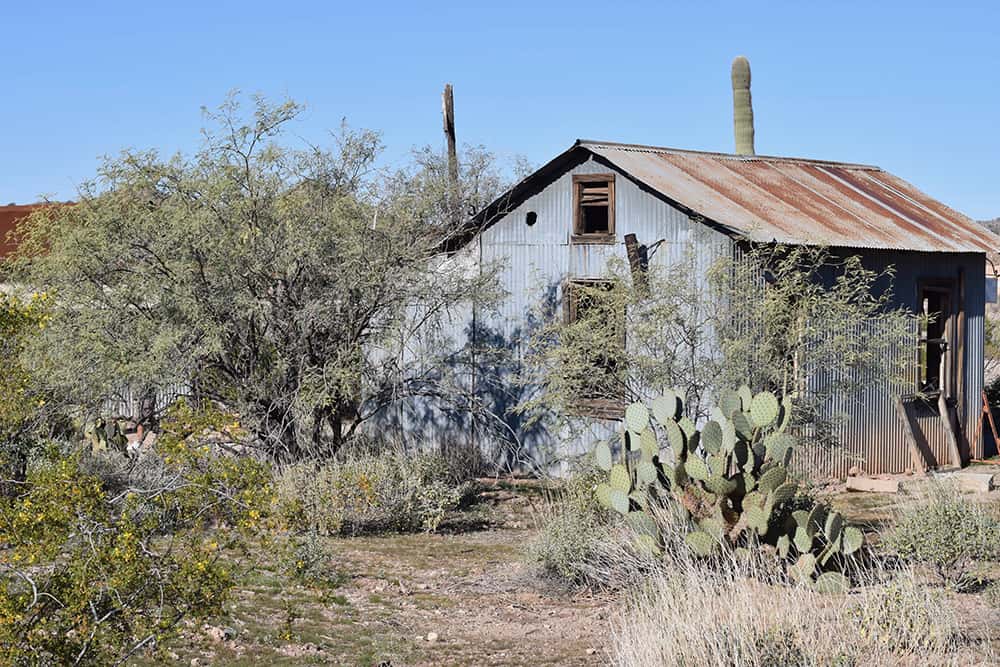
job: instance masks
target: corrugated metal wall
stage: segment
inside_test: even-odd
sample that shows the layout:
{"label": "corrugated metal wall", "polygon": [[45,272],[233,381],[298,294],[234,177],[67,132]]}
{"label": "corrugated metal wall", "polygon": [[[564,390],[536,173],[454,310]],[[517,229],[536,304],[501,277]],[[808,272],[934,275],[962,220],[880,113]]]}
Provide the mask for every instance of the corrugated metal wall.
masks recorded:
{"label": "corrugated metal wall", "polygon": [[[595,440],[611,436],[618,422],[601,420],[581,420],[559,432],[543,420],[530,425],[508,411],[532,389],[518,389],[509,381],[522,354],[521,346],[542,311],[560,312],[562,284],[567,278],[595,278],[603,275],[609,258],[625,256],[622,238],[631,232],[646,246],[664,240],[650,261],[664,265],[679,261],[693,247],[701,276],[713,262],[734,252],[730,238],[700,223],[646,191],[618,171],[616,178],[616,244],[570,244],[573,216],[572,175],[616,171],[591,159],[575,166],[515,208],[461,251],[461,262],[502,263],[501,282],[508,295],[496,313],[467,313],[454,319],[450,334],[456,349],[467,346],[465,361],[471,370],[475,353],[475,371],[466,373],[464,381],[475,384],[475,397],[493,414],[493,424],[470,424],[463,413],[426,399],[414,398],[399,402],[382,420],[382,427],[404,440],[417,443],[473,440],[490,452],[517,450],[522,458],[508,462],[524,467],[532,462],[546,466],[588,450]],[[836,435],[844,447],[839,450],[803,447],[796,463],[815,476],[844,476],[853,465],[871,473],[902,472],[910,466],[910,457],[894,402],[896,394],[910,392],[906,386],[894,387],[881,378],[860,396],[838,397],[830,402],[829,411],[845,417]],[[960,267],[965,275],[964,403],[958,408],[965,433],[971,438],[975,431],[982,381],[984,256],[951,254],[864,250],[865,264],[876,271],[895,266],[894,304],[917,310],[917,282],[930,278],[957,278]],[[947,461],[943,427],[934,406],[915,406],[920,435],[937,461]],[[488,347],[503,349],[508,361],[501,364],[484,363]],[[981,443],[969,443],[973,457],[982,455]],[[421,353],[418,345],[404,353],[414,359]],[[527,212],[538,215],[533,225],[527,225]],[[916,353],[912,341],[900,347]],[[915,388],[916,379],[903,383]]]}
{"label": "corrugated metal wall", "polygon": [[[561,308],[563,281],[572,278],[597,278],[605,275],[608,261],[613,257],[626,258],[623,237],[633,232],[641,244],[649,246],[658,241],[663,241],[651,258],[651,264],[669,265],[679,260],[693,247],[697,252],[696,261],[702,275],[717,258],[731,251],[728,237],[692,220],[684,213],[644,191],[624,174],[593,160],[588,160],[569,170],[540,192],[529,198],[480,236],[483,262],[502,261],[505,266],[502,276],[503,286],[510,295],[497,315],[482,317],[482,325],[512,350],[515,359],[520,358],[520,343],[531,328],[540,303],[548,304],[549,308]],[[574,174],[616,173],[615,194],[616,244],[570,244],[573,214],[572,178]],[[518,434],[524,452],[538,463],[565,459],[589,450],[597,439],[611,437],[618,422],[605,420],[580,420],[559,432],[543,427],[524,428],[517,418],[508,417],[511,429]],[[536,222],[530,226],[526,223],[528,211],[537,214]],[[486,388],[477,382],[477,390],[482,393]]]}
{"label": "corrugated metal wall", "polygon": [[[912,396],[917,388],[918,379],[916,373],[917,333],[914,329],[909,340],[900,342],[899,352],[909,355],[913,365],[908,377],[896,384],[889,383],[884,374],[876,378],[865,378],[870,387],[859,396],[841,396],[831,400],[828,408],[831,414],[842,416],[843,420],[836,433],[842,449],[833,451],[816,448],[802,451],[797,463],[801,468],[816,476],[833,475],[843,477],[853,465],[871,474],[904,472],[912,467],[909,449],[895,403],[896,396],[904,396],[916,421],[918,445],[935,465],[950,465],[946,431],[936,403],[927,403]],[[962,366],[964,377],[959,380],[961,400],[957,408],[963,441],[959,443],[959,449],[977,459],[983,455],[982,439],[975,441],[976,425],[979,413],[983,383],[984,314],[985,298],[985,259],[983,255],[929,253],[879,250],[867,250],[862,253],[866,267],[879,272],[893,266],[895,274],[892,285],[892,304],[919,312],[918,291],[921,280],[953,280],[957,302],[961,271],[965,295],[965,325]],[[870,322],[868,329],[857,334],[875,336],[879,322]]]}

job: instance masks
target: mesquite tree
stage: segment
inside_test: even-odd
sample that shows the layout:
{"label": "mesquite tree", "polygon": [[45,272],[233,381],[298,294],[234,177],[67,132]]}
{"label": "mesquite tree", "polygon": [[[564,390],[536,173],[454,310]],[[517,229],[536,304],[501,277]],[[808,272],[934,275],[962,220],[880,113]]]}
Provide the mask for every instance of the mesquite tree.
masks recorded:
{"label": "mesquite tree", "polygon": [[829,409],[831,399],[858,400],[863,390],[879,385],[894,386],[907,375],[915,343],[913,314],[892,305],[892,270],[868,270],[857,255],[840,255],[824,247],[766,245],[746,246],[736,258],[721,258],[707,269],[699,263],[693,246],[668,264],[651,266],[643,283],[634,283],[628,265],[613,259],[600,286],[582,288],[588,295],[588,307],[570,322],[559,312],[538,315],[542,324],[531,333],[521,379],[525,385],[541,388],[518,408],[535,419],[552,419],[572,429],[582,396],[622,405],[628,401],[649,401],[665,388],[679,388],[691,420],[705,419],[725,388],[746,384],[796,398],[796,426],[807,426],[812,441],[835,446],[835,427],[843,417]]}
{"label": "mesquite tree", "polygon": [[[233,98],[209,117],[203,147],[193,156],[164,158],[154,152],[130,151],[106,160],[95,180],[82,186],[76,205],[46,210],[24,225],[16,271],[19,280],[53,294],[52,321],[33,347],[33,364],[44,367],[53,392],[75,405],[96,406],[120,385],[154,388],[183,384],[239,413],[267,455],[284,460],[333,454],[364,420],[391,401],[420,392],[444,399],[459,391],[465,341],[447,339],[442,320],[474,301],[487,305],[498,296],[490,267],[467,267],[443,252],[457,230],[446,214],[444,172],[426,151],[414,167],[392,172],[374,168],[382,145],[376,132],[340,130],[334,149],[288,147],[289,125],[301,112],[295,103],[274,105],[257,98],[252,117],[246,118]],[[489,198],[504,185],[488,155],[479,149],[465,167],[463,195],[472,200]]]}

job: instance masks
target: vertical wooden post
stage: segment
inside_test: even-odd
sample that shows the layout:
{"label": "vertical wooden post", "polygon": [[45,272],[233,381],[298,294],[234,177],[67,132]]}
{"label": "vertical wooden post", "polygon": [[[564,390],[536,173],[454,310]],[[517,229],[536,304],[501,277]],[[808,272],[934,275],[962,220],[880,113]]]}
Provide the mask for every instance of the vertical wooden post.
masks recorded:
{"label": "vertical wooden post", "polygon": [[624,240],[634,286],[642,293],[645,293],[647,289],[647,258],[644,256],[646,252],[646,247],[640,245],[635,234],[626,234]]}
{"label": "vertical wooden post", "polygon": [[[957,401],[955,417],[960,450],[965,455],[961,457],[964,462],[974,457],[972,446],[968,439],[966,426],[969,415],[967,410],[966,397],[965,359],[967,347],[966,320],[966,292],[964,268],[960,267],[958,271],[958,303],[956,327],[956,376],[955,380],[956,386],[955,396]],[[966,419],[962,419],[964,415]]]}
{"label": "vertical wooden post", "polygon": [[911,464],[915,475],[926,475],[927,467],[926,461],[918,446],[911,417],[902,398],[897,396],[896,401],[896,407],[897,413],[903,426],[905,439],[909,448],[911,459]]}
{"label": "vertical wooden post", "polygon": [[945,395],[943,391],[938,395],[938,408],[945,430],[946,440],[948,447],[950,464],[957,468],[962,468],[964,463],[959,448],[958,443],[959,441],[956,424],[958,420],[957,412],[955,412]]}
{"label": "vertical wooden post", "polygon": [[457,152],[454,111],[454,101],[453,88],[451,84],[446,84],[442,95],[443,115],[443,127],[447,143],[449,206],[453,224],[461,224],[461,213],[459,209],[459,172]]}

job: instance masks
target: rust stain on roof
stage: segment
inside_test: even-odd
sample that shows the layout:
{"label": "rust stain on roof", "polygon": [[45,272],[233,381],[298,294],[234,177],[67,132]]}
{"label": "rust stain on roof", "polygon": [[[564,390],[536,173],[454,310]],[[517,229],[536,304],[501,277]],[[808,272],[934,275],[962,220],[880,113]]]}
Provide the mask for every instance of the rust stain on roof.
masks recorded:
{"label": "rust stain on roof", "polygon": [[996,238],[974,221],[926,195],[912,185],[874,166],[783,157],[751,156],[698,152],[666,148],[579,140],[577,145],[589,150],[667,198],[708,219],[755,240],[846,247],[894,249],[939,252],[987,252],[996,250]]}

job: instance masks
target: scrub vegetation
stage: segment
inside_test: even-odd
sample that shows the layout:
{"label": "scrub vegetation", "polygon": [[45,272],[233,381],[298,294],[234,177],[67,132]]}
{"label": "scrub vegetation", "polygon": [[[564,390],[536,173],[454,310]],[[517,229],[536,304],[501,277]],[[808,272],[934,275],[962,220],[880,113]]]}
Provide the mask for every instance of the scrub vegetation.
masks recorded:
{"label": "scrub vegetation", "polygon": [[[465,217],[495,199],[523,170],[503,167],[482,147],[461,153],[457,184],[447,160],[424,148],[403,168],[381,167],[379,135],[341,127],[329,149],[294,139],[300,106],[256,99],[247,114],[233,97],[207,117],[203,147],[190,157],[132,150],[107,160],[73,205],[41,207],[18,230],[18,253],[1,267],[0,319],[0,663],[13,665],[112,664],[410,664],[823,665],[988,664],[996,662],[998,500],[931,485],[872,508],[797,478],[793,453],[806,446],[835,447],[836,416],[824,408],[832,393],[854,395],[909,372],[888,350],[914,329],[912,314],[887,309],[891,277],[823,248],[747,247],[739,259],[711,266],[708,291],[697,283],[693,250],[671,266],[634,271],[612,261],[605,279],[578,286],[570,316],[542,311],[520,354],[524,373],[510,381],[539,388],[516,406],[527,426],[540,419],[571,429],[584,409],[627,404],[620,433],[566,464],[570,473],[559,478],[512,476],[473,434],[506,428],[507,417],[467,390],[471,356],[508,368],[510,350],[475,349],[447,324],[472,308],[489,310],[502,296],[494,266],[475,267],[459,248]],[[431,401],[471,435],[464,441],[400,438],[402,406]],[[821,363],[829,380],[824,393],[807,391],[802,378]]]}

